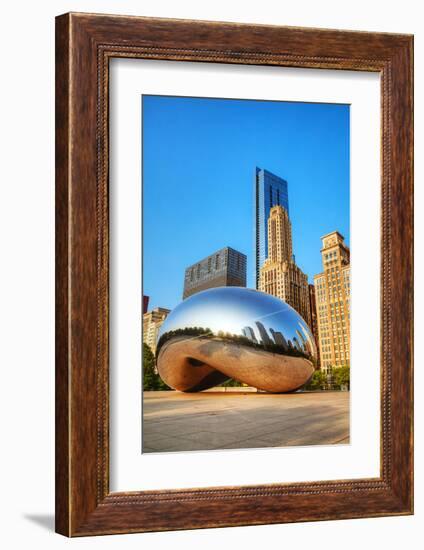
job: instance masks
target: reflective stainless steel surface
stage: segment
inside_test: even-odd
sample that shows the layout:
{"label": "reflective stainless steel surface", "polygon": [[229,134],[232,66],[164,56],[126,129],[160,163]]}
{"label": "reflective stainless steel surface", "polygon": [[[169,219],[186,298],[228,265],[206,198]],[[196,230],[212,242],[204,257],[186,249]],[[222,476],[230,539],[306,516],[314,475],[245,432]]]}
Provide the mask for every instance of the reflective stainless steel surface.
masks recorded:
{"label": "reflective stainless steel surface", "polygon": [[311,331],[300,315],[290,306],[276,297],[251,289],[235,287],[219,287],[200,292],[183,301],[168,315],[159,332],[156,355],[158,371],[161,377],[170,387],[182,391],[200,391],[214,386],[230,378],[269,392],[287,392],[296,390],[309,381],[314,371],[316,360],[316,347]]}

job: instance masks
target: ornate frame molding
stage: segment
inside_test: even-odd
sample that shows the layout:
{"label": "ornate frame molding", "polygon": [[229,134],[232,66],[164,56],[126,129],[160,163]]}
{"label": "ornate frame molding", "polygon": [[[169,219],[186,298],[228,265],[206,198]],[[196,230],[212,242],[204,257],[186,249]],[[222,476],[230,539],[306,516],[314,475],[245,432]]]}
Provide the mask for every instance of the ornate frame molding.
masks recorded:
{"label": "ornate frame molding", "polygon": [[[56,294],[56,345],[56,530],[69,536],[268,523],[406,514],[412,513],[412,281],[412,53],[412,36],[355,32],[82,14],[67,14],[57,18],[56,27]],[[108,250],[108,159],[109,59],[116,57],[372,71],[382,73],[382,217],[381,314],[382,318],[381,471],[380,478],[269,485],[123,493],[109,493]]]}

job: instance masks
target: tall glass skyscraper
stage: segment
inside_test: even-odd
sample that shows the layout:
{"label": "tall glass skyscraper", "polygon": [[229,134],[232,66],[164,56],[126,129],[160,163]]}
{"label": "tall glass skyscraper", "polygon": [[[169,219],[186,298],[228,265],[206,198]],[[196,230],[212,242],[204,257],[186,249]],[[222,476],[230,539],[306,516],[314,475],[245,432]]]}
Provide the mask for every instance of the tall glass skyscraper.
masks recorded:
{"label": "tall glass skyscraper", "polygon": [[278,205],[283,206],[289,214],[288,193],[288,186],[287,181],[264,169],[256,167],[254,182],[254,216],[255,220],[254,227],[255,280],[256,284],[256,288],[259,288],[260,269],[268,255],[268,233],[267,226],[270,210],[273,206]]}

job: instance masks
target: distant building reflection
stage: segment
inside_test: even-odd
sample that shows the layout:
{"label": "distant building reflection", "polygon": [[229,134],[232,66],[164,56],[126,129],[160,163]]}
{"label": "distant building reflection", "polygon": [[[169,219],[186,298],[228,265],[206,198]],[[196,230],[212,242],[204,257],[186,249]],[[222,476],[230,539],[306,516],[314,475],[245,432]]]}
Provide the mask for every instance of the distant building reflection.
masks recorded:
{"label": "distant building reflection", "polygon": [[288,347],[287,342],[283,335],[280,331],[275,331],[274,329],[270,328],[270,331],[273,337],[275,344],[283,347],[286,348]]}
{"label": "distant building reflection", "polygon": [[257,326],[261,339],[262,344],[269,345],[273,343],[269,335],[268,334],[266,329],[262,322],[256,321],[255,324]]}
{"label": "distant building reflection", "polygon": [[242,329],[242,334],[247,338],[253,342],[257,343],[257,339],[255,334],[253,328],[249,326],[247,326]]}

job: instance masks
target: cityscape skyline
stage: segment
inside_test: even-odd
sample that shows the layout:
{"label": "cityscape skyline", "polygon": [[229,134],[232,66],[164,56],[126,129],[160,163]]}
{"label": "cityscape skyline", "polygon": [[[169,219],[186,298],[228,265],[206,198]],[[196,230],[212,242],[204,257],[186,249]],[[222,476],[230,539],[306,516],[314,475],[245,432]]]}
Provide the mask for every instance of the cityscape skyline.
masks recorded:
{"label": "cityscape skyline", "polygon": [[[255,289],[255,261],[252,244],[252,229],[255,223],[251,213],[257,206],[251,192],[252,176],[258,179],[258,173],[269,174],[286,185],[286,193],[278,191],[274,203],[281,204],[290,209],[293,226],[293,247],[296,253],[296,262],[312,283],[314,275],[322,269],[319,245],[322,235],[336,228],[344,233],[349,243],[349,171],[348,167],[349,119],[349,106],[234,100],[208,100],[197,98],[174,98],[150,96],[143,98],[143,132],[150,137],[144,144],[143,157],[144,202],[143,215],[144,245],[143,292],[150,296],[151,309],[158,306],[172,309],[181,299],[184,282],[184,270],[221,248],[234,248],[247,256],[247,286]],[[295,143],[299,138],[295,131],[301,117],[307,116],[310,123],[310,138],[317,148],[318,135],[336,134],[341,137],[345,158],[340,162],[334,148],[340,148],[340,138],[336,147],[322,147],[320,158],[305,152],[305,160],[314,174],[305,184],[305,163],[298,165],[299,175],[290,178],[287,174],[294,174],[295,164],[285,159],[286,171],[270,170],[276,163],[277,146],[273,154],[273,165],[254,163],[244,155],[235,162],[222,153],[222,141],[229,143],[233,136],[218,140],[216,129],[218,117],[219,126],[230,118],[233,125],[237,121],[251,122],[247,115],[259,111],[260,119],[268,119],[281,110],[286,123],[283,139],[277,140],[280,146],[292,131]],[[211,154],[209,161],[202,164],[203,170],[197,174],[192,165],[200,166],[194,150],[174,165],[170,162],[158,162],[166,154],[168,141],[179,133],[179,143],[183,142],[187,133],[203,121],[204,131],[200,140],[205,150],[200,156],[205,160],[206,151]],[[165,119],[171,130],[159,149],[157,140],[164,135],[160,128]],[[185,183],[178,194],[176,185],[180,180],[181,162],[185,168]],[[333,185],[336,173],[343,177],[345,184]],[[314,208],[314,216],[301,215],[307,207]],[[167,233],[177,216],[180,222],[172,233]],[[171,179],[166,166],[176,168],[176,172]],[[256,159],[266,156],[262,145]],[[326,215],[316,216],[324,206],[327,205]],[[178,144],[171,153],[172,159],[180,149]],[[324,131],[318,123],[325,115]],[[235,165],[239,167],[241,175],[234,176]],[[218,182],[216,193],[213,187],[214,182]],[[330,207],[335,200],[338,208]],[[250,170],[250,177],[242,176]],[[186,231],[181,231],[181,226],[186,226]]]}

